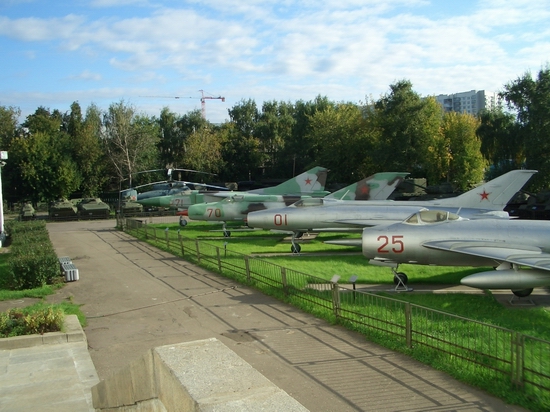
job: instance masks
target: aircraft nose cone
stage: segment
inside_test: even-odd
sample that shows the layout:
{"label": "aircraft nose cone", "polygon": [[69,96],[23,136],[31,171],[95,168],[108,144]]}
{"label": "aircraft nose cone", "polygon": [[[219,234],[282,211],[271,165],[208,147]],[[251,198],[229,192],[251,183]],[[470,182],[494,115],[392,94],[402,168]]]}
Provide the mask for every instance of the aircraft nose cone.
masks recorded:
{"label": "aircraft nose cone", "polygon": [[269,217],[273,213],[268,213],[261,211],[249,212],[247,218],[247,223],[249,227],[255,228],[259,228],[270,229],[272,225],[265,224],[269,221]]}
{"label": "aircraft nose cone", "polygon": [[191,205],[187,210],[187,214],[190,219],[195,219],[201,217],[203,217],[205,212],[206,206],[205,204],[194,204],[196,205]]}

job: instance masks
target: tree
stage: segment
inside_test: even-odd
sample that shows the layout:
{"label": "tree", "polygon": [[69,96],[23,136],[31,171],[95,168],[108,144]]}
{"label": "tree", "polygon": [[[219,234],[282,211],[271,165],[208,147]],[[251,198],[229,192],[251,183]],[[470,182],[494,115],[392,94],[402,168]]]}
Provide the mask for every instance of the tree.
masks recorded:
{"label": "tree", "polygon": [[159,138],[158,122],[145,116],[137,115],[134,107],[126,104],[123,100],[111,105],[103,118],[102,139],[105,150],[118,182],[128,179],[131,187],[133,175],[140,171],[154,166],[158,160],[158,151],[157,146]]}
{"label": "tree", "polygon": [[9,150],[12,141],[17,135],[18,124],[18,120],[21,114],[21,110],[19,108],[11,107],[0,106],[0,150]]}
{"label": "tree", "polygon": [[249,99],[248,101],[243,100],[229,110],[231,122],[230,126],[224,129],[225,136],[222,148],[223,159],[225,159],[225,163],[223,175],[227,178],[233,180],[239,180],[246,177],[255,178],[265,161],[265,155],[259,151],[260,145],[259,139],[255,135],[256,128],[259,115],[256,104],[253,100]]}
{"label": "tree", "polygon": [[515,112],[518,125],[519,138],[523,141],[525,151],[526,167],[540,171],[532,180],[530,187],[534,189],[541,189],[550,186],[550,115],[550,66],[539,71],[536,80],[528,73],[505,86],[501,96],[505,99],[507,106]]}
{"label": "tree", "polygon": [[366,110],[369,121],[377,136],[377,142],[374,154],[377,161],[377,169],[389,171],[409,171],[412,177],[425,177],[431,157],[429,150],[438,136],[442,115],[442,108],[431,98],[424,99],[414,92],[411,83],[405,79],[390,86],[390,92],[377,101],[368,106]]}
{"label": "tree", "polygon": [[84,120],[81,109],[77,101],[72,103],[67,125],[67,132],[70,137],[70,146],[72,157],[77,166],[82,178],[81,184],[79,189],[84,197],[93,197],[97,196],[106,180],[104,173],[105,167],[103,160],[103,151],[101,146],[100,133],[100,111],[95,105],[91,105],[88,109]]}
{"label": "tree", "polygon": [[221,169],[223,162],[221,154],[222,146],[223,133],[219,131],[206,128],[201,128],[186,139],[186,150],[183,157],[183,162],[187,168],[214,173],[218,173]]}
{"label": "tree", "polygon": [[491,169],[485,178],[489,179],[493,179],[508,171],[521,168],[525,162],[525,146],[522,140],[520,131],[514,115],[503,111],[502,106],[479,113],[480,125],[477,130],[477,134],[481,141],[481,152],[491,165]]}
{"label": "tree", "polygon": [[36,132],[20,136],[14,139],[11,146],[10,160],[15,172],[19,177],[17,184],[11,188],[22,199],[28,199],[35,203],[39,201],[50,201],[60,198],[66,198],[77,189],[81,182],[81,176],[75,163],[68,154],[69,139],[67,134],[60,132],[50,135],[44,132]]}
{"label": "tree", "polygon": [[70,137],[62,127],[63,123],[63,116],[57,109],[51,113],[43,107],[39,107],[34,114],[29,115],[23,124],[23,128],[16,138],[12,140],[10,147],[9,176],[10,192],[21,200],[28,199],[35,203],[39,201],[50,201],[62,197],[67,197],[79,187],[82,178],[77,166],[71,155],[71,148]]}
{"label": "tree", "polygon": [[289,172],[281,163],[282,156],[286,141],[291,137],[293,127],[296,122],[293,116],[294,108],[290,103],[286,103],[274,101],[263,102],[262,111],[259,115],[255,131],[255,135],[259,140],[260,150],[265,156],[264,167],[266,171],[266,176],[273,177],[277,177],[288,176]]}
{"label": "tree", "polygon": [[480,123],[478,119],[471,115],[466,113],[449,112],[444,114],[442,125],[442,132],[448,148],[448,157],[449,161],[448,166],[447,181],[454,183],[458,189],[463,191],[468,190],[474,185],[483,180],[486,166],[486,162],[481,153],[481,142],[476,133]]}
{"label": "tree", "polygon": [[350,183],[374,173],[372,159],[369,155],[372,151],[373,138],[369,134],[360,108],[356,105],[349,103],[343,103],[333,106],[329,106],[324,110],[318,111],[310,117],[310,130],[307,138],[315,149],[316,156],[315,163],[331,170],[330,176],[332,181]]}
{"label": "tree", "polygon": [[299,171],[306,170],[316,165],[315,163],[319,153],[316,152],[319,148],[314,140],[310,139],[311,133],[311,117],[316,113],[335,106],[335,103],[329,101],[327,97],[323,97],[319,95],[312,101],[306,101],[299,100],[294,105],[294,123],[291,135],[286,139],[284,148],[281,154],[281,164],[284,170],[292,170],[291,176],[295,176]]}

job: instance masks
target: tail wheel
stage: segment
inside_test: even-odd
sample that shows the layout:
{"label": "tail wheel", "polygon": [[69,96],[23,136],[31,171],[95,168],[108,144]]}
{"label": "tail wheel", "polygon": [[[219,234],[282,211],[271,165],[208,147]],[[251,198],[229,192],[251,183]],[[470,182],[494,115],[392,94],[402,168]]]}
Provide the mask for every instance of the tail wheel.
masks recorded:
{"label": "tail wheel", "polygon": [[395,273],[394,276],[393,280],[395,285],[399,285],[400,283],[404,285],[406,285],[408,282],[408,277],[405,273],[401,272],[397,272],[399,273]]}
{"label": "tail wheel", "polygon": [[520,298],[529,296],[532,293],[533,289],[534,288],[528,288],[530,289],[516,290],[512,290],[513,294],[518,297],[520,297]]}

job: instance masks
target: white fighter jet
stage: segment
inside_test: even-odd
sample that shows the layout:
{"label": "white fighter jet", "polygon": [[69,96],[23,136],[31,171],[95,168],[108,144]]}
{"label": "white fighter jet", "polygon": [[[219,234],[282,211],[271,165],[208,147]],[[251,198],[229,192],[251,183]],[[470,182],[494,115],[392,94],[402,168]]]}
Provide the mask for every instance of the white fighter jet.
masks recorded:
{"label": "white fighter jet", "polygon": [[435,209],[447,211],[472,220],[485,219],[509,219],[509,215],[503,209],[512,198],[536,172],[535,170],[514,170],[456,197],[426,201],[379,201],[373,200],[365,202],[351,201],[337,201],[323,198],[317,199],[303,199],[288,207],[250,212],[247,217],[248,227],[293,232],[291,252],[300,253],[300,245],[294,242],[302,233],[332,231],[330,232],[361,231],[363,228],[400,222],[412,214],[423,209]]}

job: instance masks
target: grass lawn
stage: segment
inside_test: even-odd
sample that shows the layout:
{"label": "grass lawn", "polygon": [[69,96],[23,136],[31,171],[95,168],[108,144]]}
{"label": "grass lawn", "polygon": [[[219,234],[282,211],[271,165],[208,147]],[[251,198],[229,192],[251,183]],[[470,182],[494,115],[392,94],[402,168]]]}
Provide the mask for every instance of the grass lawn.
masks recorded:
{"label": "grass lawn", "polygon": [[[357,284],[393,284],[393,274],[389,268],[369,265],[366,259],[362,256],[360,247],[346,247],[323,244],[324,240],[340,238],[358,238],[359,234],[321,233],[314,239],[302,243],[302,254],[290,254],[290,243],[284,240],[289,235],[267,231],[236,231],[241,225],[228,225],[232,233],[231,237],[224,239],[220,224],[197,222],[190,222],[184,229],[177,224],[161,224],[149,225],[149,230],[155,227],[159,238],[164,238],[164,230],[168,228],[172,238],[176,236],[173,232],[179,230],[182,236],[200,239],[207,243],[239,253],[258,256],[263,260],[329,281],[335,274],[340,276],[340,282],[347,283],[350,277],[354,275],[358,277]],[[546,325],[550,324],[550,310],[539,306],[529,307],[505,307],[496,300],[489,291],[484,294],[431,294],[399,293],[385,294],[393,298],[458,315],[517,331],[521,333],[550,341],[550,330]],[[459,284],[461,278],[470,274],[491,270],[490,268],[454,267],[430,266],[404,264],[399,266],[399,271],[407,273],[411,286],[422,284]]]}

